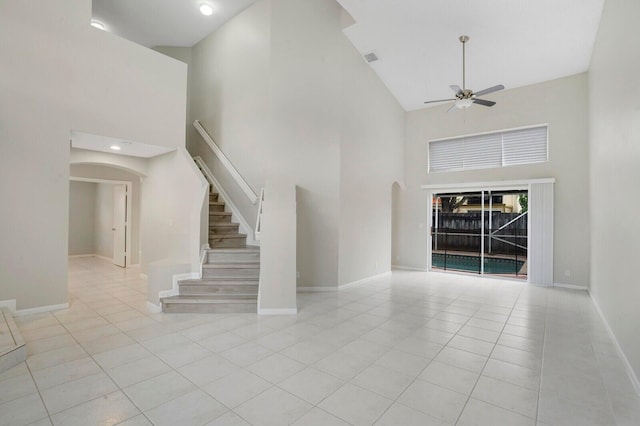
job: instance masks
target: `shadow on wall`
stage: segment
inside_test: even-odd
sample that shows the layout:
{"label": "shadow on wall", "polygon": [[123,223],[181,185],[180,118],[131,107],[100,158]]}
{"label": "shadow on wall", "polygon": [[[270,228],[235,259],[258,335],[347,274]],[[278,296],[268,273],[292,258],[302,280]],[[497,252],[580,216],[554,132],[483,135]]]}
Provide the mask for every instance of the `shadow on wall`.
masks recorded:
{"label": "shadow on wall", "polygon": [[392,244],[391,251],[391,265],[400,265],[401,261],[399,248],[401,243],[400,236],[400,216],[401,208],[400,204],[402,187],[399,182],[395,181],[391,186],[391,198],[392,202],[391,217],[391,240]]}

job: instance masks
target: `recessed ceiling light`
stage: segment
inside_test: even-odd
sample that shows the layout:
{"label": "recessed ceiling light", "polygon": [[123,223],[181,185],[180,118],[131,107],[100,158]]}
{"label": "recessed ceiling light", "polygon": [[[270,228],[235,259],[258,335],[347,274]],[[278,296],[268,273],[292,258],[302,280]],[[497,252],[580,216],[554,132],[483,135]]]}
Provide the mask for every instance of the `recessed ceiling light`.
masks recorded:
{"label": "recessed ceiling light", "polygon": [[121,150],[121,147],[120,147],[116,145],[113,145],[109,147],[111,148],[109,149],[117,151]]}
{"label": "recessed ceiling light", "polygon": [[202,4],[201,4],[199,9],[202,14],[206,16],[209,16],[213,14],[213,8],[211,5],[204,3]]}
{"label": "recessed ceiling light", "polygon": [[104,31],[106,28],[104,24],[96,20],[91,20],[91,26],[95,27],[96,28]]}

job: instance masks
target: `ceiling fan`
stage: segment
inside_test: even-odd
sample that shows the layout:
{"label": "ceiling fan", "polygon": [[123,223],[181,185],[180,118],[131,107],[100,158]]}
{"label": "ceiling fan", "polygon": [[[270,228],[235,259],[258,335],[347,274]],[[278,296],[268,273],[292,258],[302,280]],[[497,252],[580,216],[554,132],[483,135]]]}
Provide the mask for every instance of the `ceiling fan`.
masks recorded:
{"label": "ceiling fan", "polygon": [[476,104],[488,107],[495,106],[496,102],[491,101],[478,98],[480,96],[505,89],[503,85],[498,85],[476,92],[466,88],[466,70],[465,45],[469,40],[469,36],[463,35],[458,38],[462,44],[463,52],[463,87],[461,88],[457,85],[451,85],[450,88],[455,92],[455,97],[450,99],[443,99],[423,102],[426,104],[449,101],[455,101],[451,108],[447,112],[454,110],[456,108],[461,109],[468,108],[472,104]]}

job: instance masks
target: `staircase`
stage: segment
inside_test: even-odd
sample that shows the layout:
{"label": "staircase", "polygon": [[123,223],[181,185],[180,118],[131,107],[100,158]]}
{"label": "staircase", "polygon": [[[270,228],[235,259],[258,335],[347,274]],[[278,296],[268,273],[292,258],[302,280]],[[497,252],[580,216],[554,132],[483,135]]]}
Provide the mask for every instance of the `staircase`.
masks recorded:
{"label": "staircase", "polygon": [[209,247],[202,269],[202,278],[178,281],[179,295],[161,298],[163,312],[170,313],[257,313],[258,286],[260,267],[260,253],[257,247],[246,246],[246,234],[239,234],[239,224],[231,222],[231,213],[225,211],[225,203],[219,200],[219,194],[211,191],[209,197]]}

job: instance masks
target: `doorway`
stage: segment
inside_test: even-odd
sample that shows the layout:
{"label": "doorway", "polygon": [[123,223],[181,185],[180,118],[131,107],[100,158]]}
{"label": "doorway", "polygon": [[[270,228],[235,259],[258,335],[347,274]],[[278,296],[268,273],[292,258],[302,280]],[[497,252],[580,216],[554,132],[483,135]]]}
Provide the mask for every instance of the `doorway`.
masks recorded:
{"label": "doorway", "polygon": [[[115,265],[125,268],[132,265],[132,228],[130,222],[132,215],[132,207],[131,196],[133,183],[129,181],[120,181],[96,178],[76,177],[70,177],[69,255],[74,256],[96,256],[110,261]],[[78,190],[84,188],[83,193]]]}
{"label": "doorway", "polygon": [[487,188],[468,191],[449,191],[432,193],[431,207],[430,258],[430,269],[434,271],[451,271],[528,281],[529,228],[528,213],[528,187],[507,189]]}

